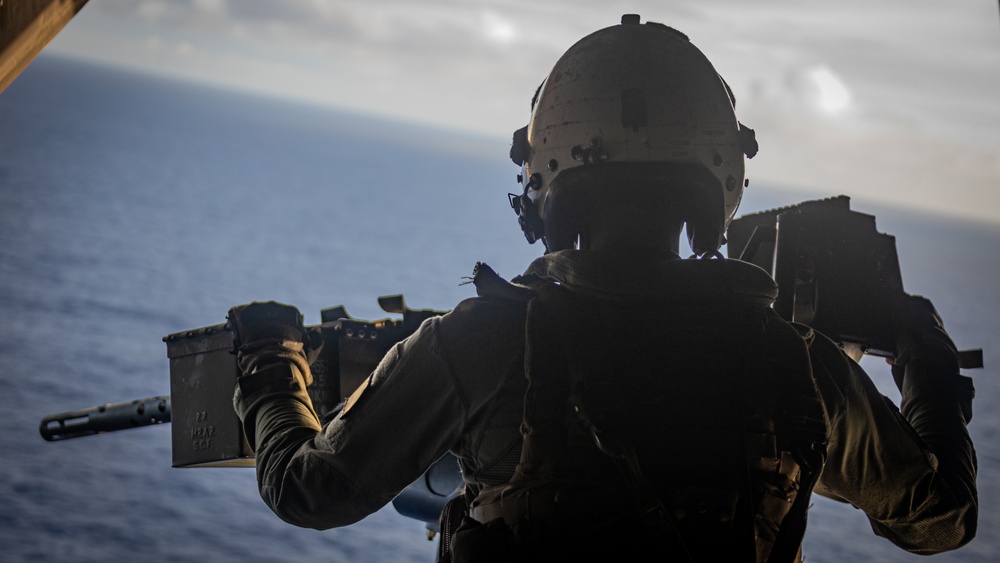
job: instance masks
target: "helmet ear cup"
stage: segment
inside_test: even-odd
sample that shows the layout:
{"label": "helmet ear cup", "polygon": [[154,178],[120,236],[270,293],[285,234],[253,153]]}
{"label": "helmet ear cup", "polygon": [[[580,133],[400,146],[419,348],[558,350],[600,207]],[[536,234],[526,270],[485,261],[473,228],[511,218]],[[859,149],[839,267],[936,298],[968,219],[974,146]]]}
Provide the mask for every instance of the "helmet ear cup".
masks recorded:
{"label": "helmet ear cup", "polygon": [[[581,237],[586,237],[584,226],[587,222],[587,218],[592,206],[595,202],[595,197],[601,193],[585,183],[570,186],[560,185],[550,187],[544,203],[543,218],[544,235],[543,240],[547,251],[551,252],[576,248]],[[591,177],[586,180],[595,179]]]}

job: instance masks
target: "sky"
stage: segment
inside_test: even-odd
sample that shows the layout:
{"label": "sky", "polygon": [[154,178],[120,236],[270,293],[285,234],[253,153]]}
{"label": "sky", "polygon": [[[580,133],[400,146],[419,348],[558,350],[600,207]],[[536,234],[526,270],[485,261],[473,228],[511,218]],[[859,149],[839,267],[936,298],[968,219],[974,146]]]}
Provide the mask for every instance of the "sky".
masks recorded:
{"label": "sky", "polygon": [[735,92],[739,121],[756,130],[762,151],[748,164],[749,190],[760,184],[823,197],[846,193],[854,200],[905,206],[997,225],[1000,196],[1000,7],[995,0],[842,0],[834,3],[809,0],[652,0],[613,2],[586,0],[337,0],[274,1],[270,0],[91,0],[44,51],[157,73],[509,140],[512,132],[527,123],[531,95],[561,54],[584,35],[619,22],[625,12],[681,29],[710,59]]}

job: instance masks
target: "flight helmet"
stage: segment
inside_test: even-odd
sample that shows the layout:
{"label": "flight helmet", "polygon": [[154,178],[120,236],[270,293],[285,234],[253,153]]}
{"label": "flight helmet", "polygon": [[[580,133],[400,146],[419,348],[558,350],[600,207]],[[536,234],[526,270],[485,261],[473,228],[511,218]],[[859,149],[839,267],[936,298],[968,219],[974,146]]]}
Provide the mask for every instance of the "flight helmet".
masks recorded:
{"label": "flight helmet", "polygon": [[661,23],[641,23],[638,14],[623,15],[621,24],[599,30],[576,42],[558,61],[533,96],[529,124],[515,132],[509,156],[523,168],[518,176],[523,192],[509,197],[529,244],[542,239],[547,251],[561,250],[562,244],[553,249],[550,201],[554,186],[570,190],[599,176],[609,180],[601,190],[620,190],[620,194],[603,194],[612,198],[630,198],[630,189],[615,178],[642,177],[658,179],[657,189],[686,194],[678,200],[695,201],[684,218],[690,245],[696,254],[718,253],[726,228],[736,212],[746,183],[744,157],[750,158],[758,152],[754,132],[737,121],[733,93],[703,53],[682,33]]}

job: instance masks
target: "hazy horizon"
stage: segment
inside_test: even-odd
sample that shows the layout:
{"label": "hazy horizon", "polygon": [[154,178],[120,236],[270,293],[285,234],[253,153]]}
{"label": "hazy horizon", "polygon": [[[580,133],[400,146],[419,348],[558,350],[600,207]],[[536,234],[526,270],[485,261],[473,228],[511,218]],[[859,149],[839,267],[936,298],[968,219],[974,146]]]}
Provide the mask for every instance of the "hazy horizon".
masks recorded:
{"label": "hazy horizon", "polygon": [[804,193],[853,192],[870,200],[990,223],[1000,222],[994,210],[1000,206],[1000,104],[994,103],[1000,82],[1000,17],[996,2],[939,2],[931,0],[844,1],[835,5],[769,0],[755,3],[633,0],[616,4],[556,1],[542,5],[524,0],[437,1],[361,0],[271,2],[211,0],[180,2],[105,0],[89,3],[45,50],[88,60],[324,105],[395,120],[469,132],[509,142],[511,132],[527,122],[529,96],[562,52],[586,34],[617,23],[626,12],[679,28],[710,58],[735,91],[740,120],[757,131],[761,153],[747,164],[751,187],[758,183]]}

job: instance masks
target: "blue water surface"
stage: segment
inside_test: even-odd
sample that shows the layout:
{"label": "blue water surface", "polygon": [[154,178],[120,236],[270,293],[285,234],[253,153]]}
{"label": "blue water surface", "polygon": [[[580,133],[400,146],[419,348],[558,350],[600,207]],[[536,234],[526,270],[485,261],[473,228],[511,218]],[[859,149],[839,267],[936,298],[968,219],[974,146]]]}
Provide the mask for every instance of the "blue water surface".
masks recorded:
{"label": "blue water surface", "polygon": [[[422,523],[400,515],[390,506],[351,527],[323,532],[296,528],[277,519],[258,498],[252,469],[171,469],[170,427],[166,425],[54,443],[42,441],[37,424],[47,414],[170,393],[164,334],[223,322],[230,305],[272,298],[299,306],[309,324],[319,323],[319,310],[339,304],[362,320],[386,317],[375,302],[378,296],[402,293],[413,308],[448,309],[474,292],[464,279],[481,259],[507,277],[517,274],[542,248],[526,245],[506,200],[517,171],[507,158],[509,142],[337,112],[42,56],[0,95],[0,452],[0,561],[383,561],[429,563],[436,549]],[[933,560],[963,562],[994,561],[1000,551],[997,478],[1000,465],[996,447],[1000,418],[998,380],[992,368],[1000,363],[1000,302],[995,287],[1000,228],[869,206],[855,197],[853,208],[877,215],[880,230],[896,235],[907,290],[933,298],[960,347],[984,347],[987,369],[977,371],[977,411],[971,430],[980,450],[981,536],[967,547]],[[862,513],[851,507],[816,499],[805,549],[808,561],[921,561],[873,535]],[[743,213],[798,202],[804,195],[756,185],[746,192]],[[864,361],[887,396],[898,400],[884,364]]]}

